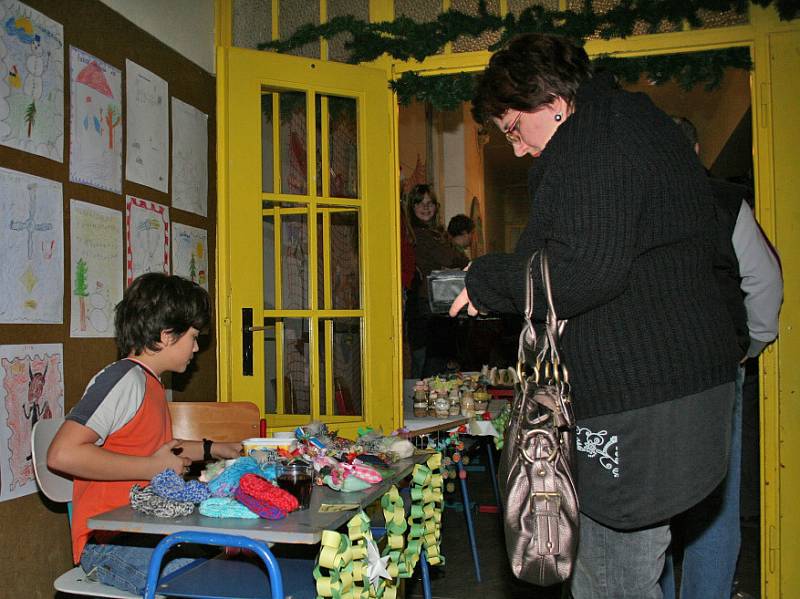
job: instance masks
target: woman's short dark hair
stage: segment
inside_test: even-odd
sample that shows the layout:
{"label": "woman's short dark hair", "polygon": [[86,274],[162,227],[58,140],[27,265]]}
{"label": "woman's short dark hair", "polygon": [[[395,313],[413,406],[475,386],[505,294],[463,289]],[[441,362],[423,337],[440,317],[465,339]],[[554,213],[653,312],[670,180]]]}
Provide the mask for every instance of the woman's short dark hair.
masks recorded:
{"label": "woman's short dark hair", "polygon": [[179,276],[160,273],[146,273],[136,278],[126,290],[121,301],[115,306],[115,335],[118,348],[122,356],[141,354],[145,349],[158,350],[162,331],[168,331],[175,338],[179,337],[192,327],[199,330],[207,326],[210,319],[210,300],[207,291],[195,283]]}
{"label": "woman's short dark hair", "polygon": [[491,118],[501,118],[509,108],[529,112],[541,106],[553,102],[558,96],[573,105],[579,84],[591,76],[591,66],[586,51],[566,38],[548,34],[531,33],[515,37],[506,48],[495,53],[477,84],[472,103],[473,118],[481,125],[487,124]]}
{"label": "woman's short dark hair", "polygon": [[430,185],[426,184],[417,184],[409,191],[406,198],[408,209],[408,219],[412,226],[428,226],[428,224],[421,221],[414,212],[413,207],[424,200],[425,196],[429,197],[431,202],[435,204],[437,208],[434,218],[434,223],[438,222],[439,215],[438,204],[438,200]]}

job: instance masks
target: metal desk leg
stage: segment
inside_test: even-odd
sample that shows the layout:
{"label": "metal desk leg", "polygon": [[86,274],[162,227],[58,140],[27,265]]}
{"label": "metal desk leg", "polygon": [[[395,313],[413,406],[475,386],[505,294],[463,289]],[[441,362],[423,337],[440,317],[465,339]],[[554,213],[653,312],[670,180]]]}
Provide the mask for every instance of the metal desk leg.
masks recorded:
{"label": "metal desk leg", "polygon": [[484,439],[484,441],[488,456],[488,462],[496,504],[501,511],[502,509],[502,505],[499,490],[496,470],[494,460],[492,446],[493,442],[491,437],[487,439]]}
{"label": "metal desk leg", "polygon": [[464,507],[464,512],[466,519],[468,532],[474,564],[477,581],[481,583],[480,563],[477,548],[472,518],[471,507],[466,481],[466,472],[461,461],[456,462],[458,471]]}
{"label": "metal desk leg", "polygon": [[421,552],[420,561],[421,577],[423,585],[423,593],[424,599],[432,599],[432,595],[430,575],[426,552],[424,550]]}

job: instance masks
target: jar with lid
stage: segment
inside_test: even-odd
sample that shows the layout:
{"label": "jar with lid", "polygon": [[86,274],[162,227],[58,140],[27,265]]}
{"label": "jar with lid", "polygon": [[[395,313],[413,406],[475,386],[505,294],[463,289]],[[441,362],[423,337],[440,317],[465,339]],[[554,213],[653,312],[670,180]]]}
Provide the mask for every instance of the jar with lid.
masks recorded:
{"label": "jar with lid", "polygon": [[460,394],[458,389],[452,389],[449,394],[448,398],[449,402],[449,416],[458,416],[460,412]]}
{"label": "jar with lid", "polygon": [[463,393],[461,400],[461,415],[465,417],[471,418],[475,416],[475,410],[473,392],[468,390]]}
{"label": "jar with lid", "polygon": [[438,418],[447,418],[449,415],[449,399],[444,395],[436,397],[434,404],[435,416]]}

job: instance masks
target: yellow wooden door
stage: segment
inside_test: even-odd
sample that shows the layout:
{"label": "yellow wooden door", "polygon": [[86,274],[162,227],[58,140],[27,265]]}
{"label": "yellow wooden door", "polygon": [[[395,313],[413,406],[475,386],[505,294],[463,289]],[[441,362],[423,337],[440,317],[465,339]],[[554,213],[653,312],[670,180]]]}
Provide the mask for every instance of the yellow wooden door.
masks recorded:
{"label": "yellow wooden door", "polygon": [[224,401],[249,400],[260,406],[270,428],[288,428],[319,419],[348,434],[363,425],[381,426],[386,433],[399,425],[400,369],[397,200],[392,123],[392,100],[384,70],[228,47],[219,51],[218,76],[220,128],[219,295],[220,398]]}

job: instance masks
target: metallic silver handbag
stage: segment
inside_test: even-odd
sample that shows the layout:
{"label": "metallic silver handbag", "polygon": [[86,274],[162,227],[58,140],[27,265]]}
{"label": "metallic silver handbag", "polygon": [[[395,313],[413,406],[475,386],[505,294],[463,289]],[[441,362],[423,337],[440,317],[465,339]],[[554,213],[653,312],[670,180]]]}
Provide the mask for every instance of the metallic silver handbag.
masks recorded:
{"label": "metallic silver handbag", "polygon": [[[557,584],[569,579],[576,558],[579,532],[579,510],[577,493],[573,478],[575,421],[572,413],[568,372],[559,355],[558,342],[566,321],[559,322],[554,310],[546,252],[534,253],[529,262],[526,301],[525,324],[520,335],[518,358],[518,371],[520,382],[517,386],[498,474],[504,501],[504,523],[506,547],[513,573],[520,579],[541,586]],[[533,276],[538,269],[541,273],[548,309],[544,333],[538,339],[533,324]],[[532,373],[525,372],[526,355],[533,361]]]}

